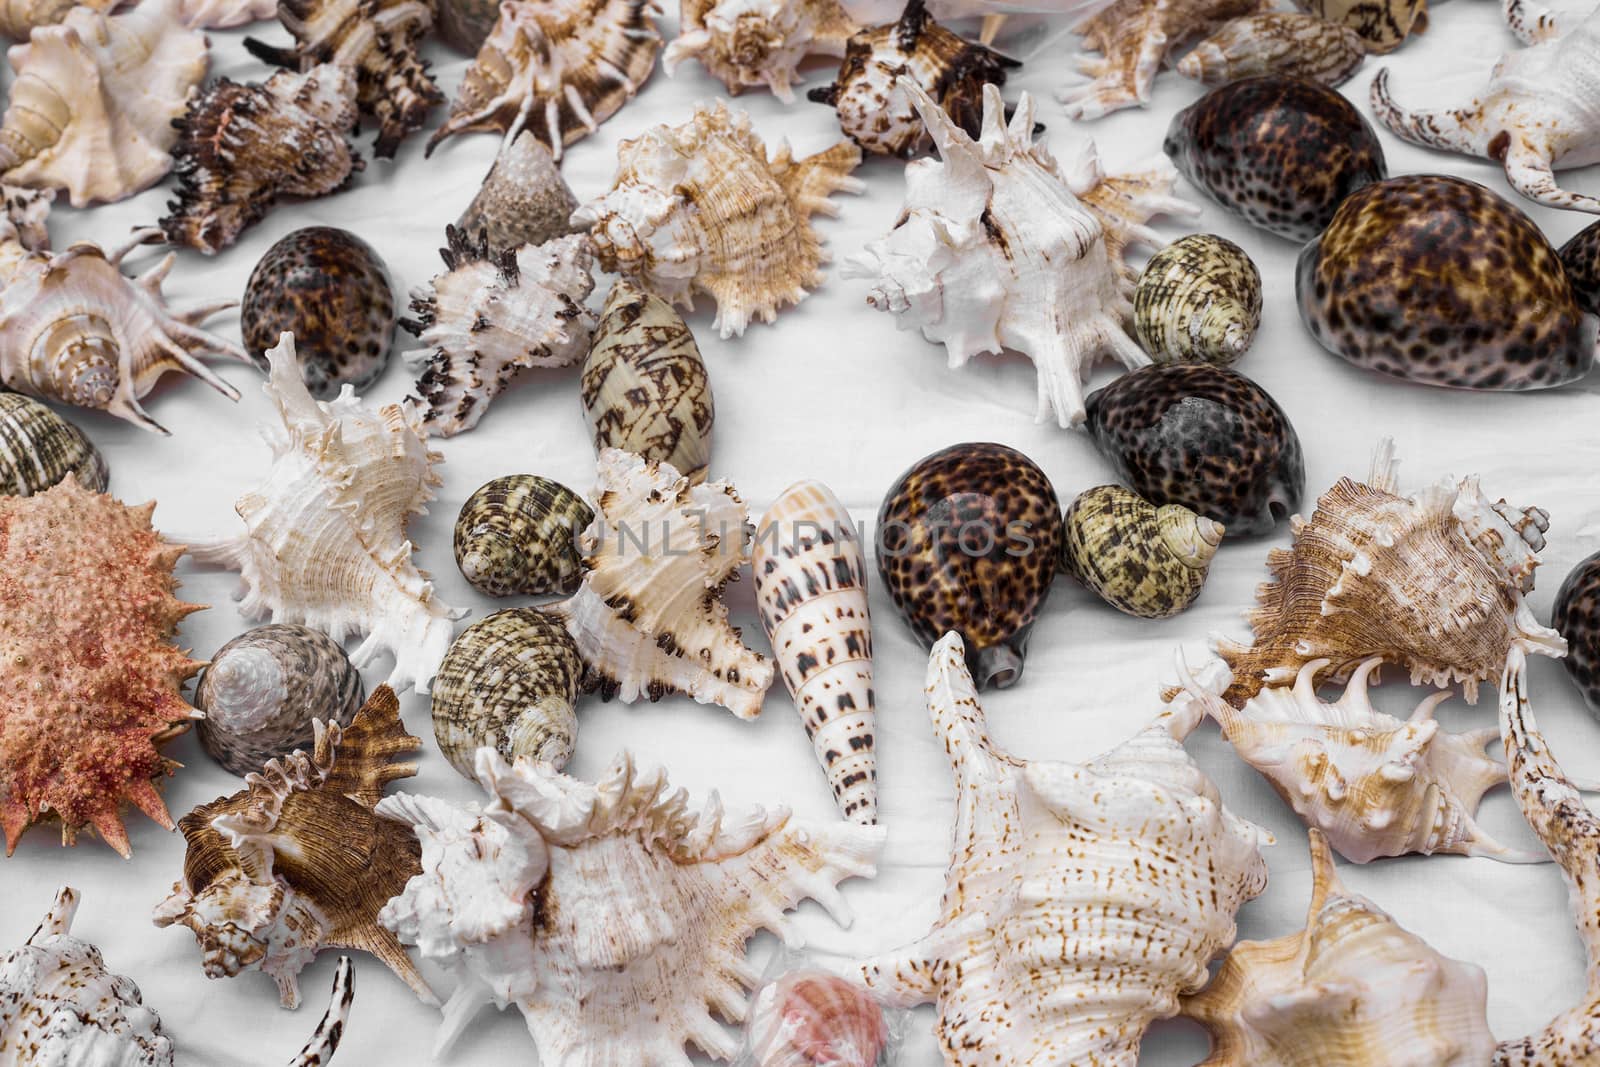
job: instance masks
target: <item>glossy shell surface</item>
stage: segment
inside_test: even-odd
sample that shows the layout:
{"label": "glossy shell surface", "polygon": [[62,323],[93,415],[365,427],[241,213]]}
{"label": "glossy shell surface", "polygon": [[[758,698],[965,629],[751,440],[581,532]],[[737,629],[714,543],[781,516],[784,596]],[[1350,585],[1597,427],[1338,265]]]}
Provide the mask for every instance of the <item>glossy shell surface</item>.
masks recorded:
{"label": "glossy shell surface", "polygon": [[0,392],[0,496],[28,496],[52,487],[70,474],[76,475],[79,484],[94,492],[105,492],[109,479],[108,468],[102,456],[85,434],[76,426],[44,404],[20,393]]}
{"label": "glossy shell surface", "polygon": [[1147,618],[1166,618],[1186,610],[1201,593],[1210,563],[1224,534],[1224,526],[1179,505],[1166,505],[1159,508],[1121,486],[1107,485],[1086,490],[1069,506],[1064,517],[1062,567],[1110,605],[1130,615]]}
{"label": "glossy shell surface", "polygon": [[1260,320],[1262,305],[1261,277],[1254,263],[1240,246],[1213,234],[1193,234],[1177,240],[1152,256],[1138,280],[1133,299],[1135,333],[1140,344],[1156,362],[1193,360],[1230,365],[1252,345]]}
{"label": "glossy shell surface", "polygon": [[1578,563],[1564,580],[1557,593],[1551,624],[1568,641],[1568,652],[1562,663],[1583,696],[1592,713],[1600,718],[1600,553],[1596,553]]}
{"label": "glossy shell surface", "polygon": [[1600,314],[1600,221],[1585,228],[1560,248],[1559,254],[1573,289],[1575,299],[1583,310],[1591,314]]}
{"label": "glossy shell surface", "polygon": [[508,475],[488,481],[469,497],[458,516],[454,532],[454,556],[463,575],[476,590],[489,596],[533,595],[574,592],[581,578],[581,558],[576,541],[593,520],[594,512],[582,498],[559,482],[533,475]]}

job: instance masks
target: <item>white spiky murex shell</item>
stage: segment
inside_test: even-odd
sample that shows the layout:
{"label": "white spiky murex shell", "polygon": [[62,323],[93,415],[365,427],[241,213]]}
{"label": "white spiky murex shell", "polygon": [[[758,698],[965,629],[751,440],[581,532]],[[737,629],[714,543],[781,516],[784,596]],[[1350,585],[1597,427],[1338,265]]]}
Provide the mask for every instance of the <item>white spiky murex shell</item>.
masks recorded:
{"label": "white spiky murex shell", "polygon": [[1134,1067],[1143,1033],[1152,1021],[1177,1014],[1180,996],[1205,985],[1210,959],[1235,939],[1235,911],[1265,888],[1268,870],[1258,847],[1271,836],[1225,809],[1214,785],[1188,756],[1178,738],[1194,726],[1197,710],[1184,706],[1093,761],[1081,764],[1022,760],[999,750],[991,743],[959,635],[950,633],[933,647],[927,673],[927,706],[955,770],[957,806],[952,854],[939,918],[930,934],[909,947],[861,965],[867,985],[900,1007],[935,1001],[940,1015],[935,1031],[950,1067],[988,1067],[995,1064],[1072,1064],[1076,1067]]}
{"label": "white spiky murex shell", "polygon": [[838,213],[827,197],[836,191],[861,192],[866,186],[850,175],[862,158],[855,144],[846,141],[797,161],[784,141],[770,160],[764,142],[752,131],[749,115],[718,103],[698,106],[690,120],[675,127],[658,126],[618,145],[619,167],[610,191],[576,211],[572,222],[590,228],[599,261],[606,270],[624,274],[673,304],[692,309],[694,291],[708,292],[718,303],[714,326],[723,338],[743,333],[751,318],[772,322],[781,306],[798,303],[823,280],[821,266],[828,258],[811,223],[811,215]]}
{"label": "white spiky murex shell", "polygon": [[1442,956],[1366,898],[1343,888],[1326,837],[1312,828],[1310,838],[1314,884],[1305,930],[1270,941],[1237,943],[1205,990],[1184,1000],[1183,1013],[1204,1025],[1213,1037],[1213,1051],[1200,1067],[1366,1067],[1482,1067],[1495,1046],[1486,1021],[1487,982],[1482,968]]}
{"label": "white spiky murex shell", "polygon": [[744,504],[726,480],[692,486],[671,464],[649,462],[632,453],[608,447],[599,454],[594,522],[579,538],[585,576],[573,597],[544,609],[564,622],[585,663],[586,687],[628,703],[682,692],[700,703],[722,705],[744,720],[757,717],[774,673],[772,662],[743,645],[739,631],[728,623],[722,591],[748,558],[750,531]]}
{"label": "white spiky murex shell", "polygon": [[484,1001],[521,1009],[542,1062],[556,1067],[636,1067],[687,1062],[685,1043],[726,1061],[738,1050],[738,1040],[715,1019],[741,1022],[758,976],[744,959],[746,940],[765,929],[794,944],[799,938],[783,914],[807,898],[818,900],[844,926],[851,920],[837,882],[874,875],[885,831],[844,822],[806,824],[781,807],[726,812],[714,792],[700,810],[691,809],[685,791],[669,792],[664,770],[637,771],[625,752],[594,785],[566,776],[547,764],[520,761],[513,767],[488,748],[479,750],[475,769],[490,803],[463,807],[430,797],[399,795],[381,802],[378,813],[413,823],[422,842],[422,871],[385,908],[380,919],[404,941],[453,971],[460,982],[446,1007],[436,1052],[449,1047]]}
{"label": "white spiky murex shell", "polygon": [[1131,242],[1157,247],[1164,243],[1143,223],[1156,213],[1190,213],[1194,209],[1169,194],[1177,173],[1164,161],[1147,172],[1107,177],[1091,146],[1074,172],[1064,172],[1043,146],[1033,144],[1034,101],[1024,92],[1008,126],[999,88],[985,84],[982,136],[972,139],[915,82],[902,77],[896,84],[912,99],[939,151],[942,161],[920,160],[906,167],[907,196],[900,223],[885,237],[869,244],[865,255],[846,264],[844,274],[874,279],[867,303],[894,314],[900,329],[919,329],[927,340],[945,345],[951,368],[963,366],[975,355],[1013,349],[1030,357],[1038,374],[1038,421],[1053,415],[1063,428],[1084,421],[1083,382],[1095,362],[1110,355],[1132,370],[1151,361],[1128,332],[1134,279],[1121,254]]}
{"label": "white spiky murex shell", "polygon": [[317,402],[307,390],[297,364],[292,334],[285,333],[267,355],[271,374],[263,387],[282,425],[263,424],[262,433],[273,453],[273,470],[259,488],[240,497],[235,506],[247,529],[235,537],[198,540],[191,546],[196,559],[241,571],[242,614],[321,629],[337,642],[354,633],[367,635],[350,659],[359,669],[387,651],[396,657],[389,685],[425,692],[452,640],[452,621],[466,613],[440,602],[427,575],[416,567],[405,528],[410,517],[423,514],[440,480],[432,468],[443,458],[428,449],[421,420],[409,403],[377,408],[364,404],[347,384],[334,402]]}
{"label": "white spiky murex shell", "polygon": [[694,57],[735,96],[751,88],[767,87],[785,104],[794,102],[793,83],[799,78],[799,64],[809,56],[843,56],[848,41],[858,28],[838,0],[681,0],[679,33],[662,54],[662,66],[670,75],[683,60]]}

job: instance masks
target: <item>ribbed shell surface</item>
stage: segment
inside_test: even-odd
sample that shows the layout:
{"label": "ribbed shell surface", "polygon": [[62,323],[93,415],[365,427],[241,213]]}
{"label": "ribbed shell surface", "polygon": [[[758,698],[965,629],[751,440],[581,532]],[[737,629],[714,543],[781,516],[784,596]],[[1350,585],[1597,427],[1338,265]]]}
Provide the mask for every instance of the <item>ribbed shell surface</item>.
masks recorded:
{"label": "ribbed shell surface", "polygon": [[38,401],[18,393],[0,392],[0,495],[28,496],[56,485],[70,473],[75,474],[80,485],[94,492],[105,492],[109,479],[109,472],[103,457],[80,429]]}
{"label": "ribbed shell surface", "polygon": [[532,475],[507,475],[484,484],[469,497],[458,516],[454,532],[454,554],[461,573],[476,590],[490,596],[533,595],[574,592],[581,577],[581,558],[576,540],[595,518],[592,508],[572,490],[552,480]]}

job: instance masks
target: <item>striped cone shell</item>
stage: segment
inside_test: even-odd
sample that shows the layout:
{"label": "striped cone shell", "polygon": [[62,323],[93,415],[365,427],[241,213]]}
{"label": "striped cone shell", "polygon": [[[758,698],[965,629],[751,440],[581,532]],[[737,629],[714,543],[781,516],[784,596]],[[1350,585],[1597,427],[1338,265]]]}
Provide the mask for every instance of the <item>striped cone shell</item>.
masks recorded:
{"label": "striped cone shell", "polygon": [[30,496],[56,485],[69,474],[75,474],[80,485],[94,492],[105,492],[110,475],[103,457],[80,429],[39,401],[19,393],[0,392],[0,496]]}

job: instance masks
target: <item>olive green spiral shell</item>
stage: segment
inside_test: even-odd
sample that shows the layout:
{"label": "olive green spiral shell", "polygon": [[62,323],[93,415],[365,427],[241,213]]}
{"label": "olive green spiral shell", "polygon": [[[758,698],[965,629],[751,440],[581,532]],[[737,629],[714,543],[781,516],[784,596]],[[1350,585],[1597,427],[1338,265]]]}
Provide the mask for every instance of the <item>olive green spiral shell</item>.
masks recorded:
{"label": "olive green spiral shell", "polygon": [[1156,506],[1122,486],[1106,485],[1084,491],[1065,512],[1062,567],[1116,609],[1143,618],[1166,618],[1187,609],[1199,594],[1225,528],[1180,505]]}
{"label": "olive green spiral shell", "polygon": [[459,513],[454,532],[454,554],[461,573],[475,589],[489,596],[564,594],[575,591],[581,576],[581,560],[576,540],[592,521],[595,514],[585,501],[570,489],[550,479],[531,475],[508,475],[487,482],[470,496]]}
{"label": "olive green spiral shell", "polygon": [[108,468],[102,456],[80,429],[37,400],[18,393],[0,391],[0,495],[30,496],[58,484],[69,474],[75,474],[80,485],[94,492],[104,492],[108,484]]}
{"label": "olive green spiral shell", "polygon": [[1262,291],[1259,271],[1244,250],[1229,240],[1212,234],[1193,234],[1180,239],[1152,257],[1138,281],[1134,296],[1134,321],[1138,342],[1156,362],[1201,361],[1224,366],[1233,363],[1250,347],[1260,322]]}

